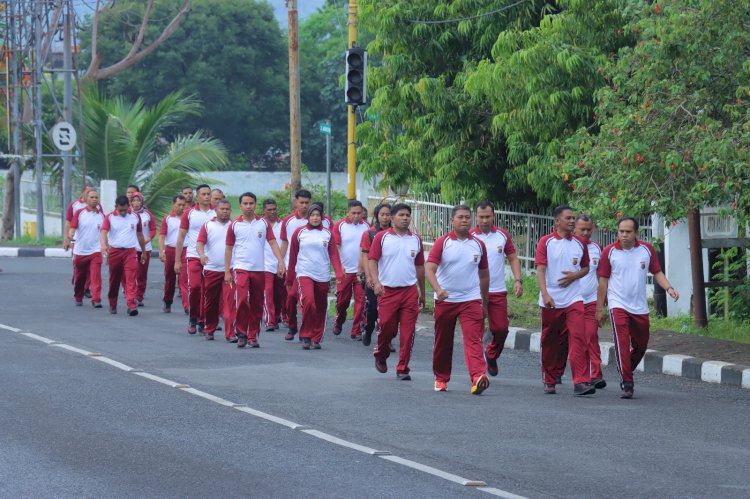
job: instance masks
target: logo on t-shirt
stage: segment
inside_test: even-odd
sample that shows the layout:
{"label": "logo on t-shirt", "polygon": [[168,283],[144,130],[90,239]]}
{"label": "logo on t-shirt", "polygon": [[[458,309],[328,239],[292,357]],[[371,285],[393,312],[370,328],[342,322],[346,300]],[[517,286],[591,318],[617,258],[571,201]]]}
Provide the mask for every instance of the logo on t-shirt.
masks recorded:
{"label": "logo on t-shirt", "polygon": [[329,243],[329,241],[325,240],[322,241],[323,246],[327,248]]}
{"label": "logo on t-shirt", "polygon": [[133,229],[135,229],[135,224],[130,224],[130,228]]}
{"label": "logo on t-shirt", "polygon": [[644,261],[640,261],[640,267],[641,269],[645,269],[646,267],[646,262]]}
{"label": "logo on t-shirt", "polygon": [[257,233],[257,237],[260,238],[262,238],[262,231],[258,231]]}
{"label": "logo on t-shirt", "polygon": [[498,253],[502,253],[503,251],[503,247],[502,245],[498,245],[497,247],[497,251]]}
{"label": "logo on t-shirt", "polygon": [[410,257],[415,258],[416,254],[417,253],[413,250],[410,250]]}
{"label": "logo on t-shirt", "polygon": [[478,262],[479,256],[480,255],[474,254],[473,256],[473,260],[475,263]]}
{"label": "logo on t-shirt", "polygon": [[572,259],[572,263],[574,266],[578,264],[578,257],[575,257]]}
{"label": "logo on t-shirt", "polygon": [[593,258],[592,261],[594,266],[598,265],[599,259],[597,258]]}
{"label": "logo on t-shirt", "polygon": [[101,228],[101,224],[97,224],[97,230],[100,230]]}

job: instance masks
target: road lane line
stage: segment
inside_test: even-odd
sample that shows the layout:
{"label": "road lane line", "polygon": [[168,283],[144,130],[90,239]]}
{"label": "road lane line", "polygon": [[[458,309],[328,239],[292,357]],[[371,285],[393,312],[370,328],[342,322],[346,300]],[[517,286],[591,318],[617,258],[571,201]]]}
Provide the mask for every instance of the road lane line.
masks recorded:
{"label": "road lane line", "polygon": [[48,345],[53,345],[57,343],[56,341],[33,333],[19,333],[22,335],[35,340],[40,341]]}
{"label": "road lane line", "polygon": [[326,433],[313,429],[308,429],[304,430],[301,430],[302,432],[331,443],[371,455],[391,455],[391,453],[387,451],[382,451],[347,441]]}
{"label": "road lane line", "polygon": [[4,324],[0,324],[0,328],[13,332],[18,333],[22,330],[11,326],[9,326]]}
{"label": "road lane line", "polygon": [[489,487],[478,487],[477,490],[488,493],[495,496],[500,497],[507,499],[527,499],[523,496],[516,495],[500,489]]}
{"label": "road lane line", "polygon": [[134,368],[104,356],[92,356],[96,360],[112,366],[127,372],[133,372]]}
{"label": "road lane line", "polygon": [[145,372],[135,372],[136,375],[169,386],[173,388],[189,388],[189,385],[183,384]]}
{"label": "road lane line", "polygon": [[449,473],[430,466],[424,465],[420,463],[393,455],[381,455],[380,458],[420,471],[427,473],[464,486],[486,486],[487,484],[482,481],[476,481],[467,479],[454,474]]}
{"label": "road lane line", "polygon": [[182,388],[181,391],[192,394],[205,399],[216,403],[223,406],[230,407],[235,407],[237,404],[224,399],[196,389],[188,387],[190,388]]}
{"label": "road lane line", "polygon": [[242,405],[234,406],[234,409],[260,418],[295,430],[300,430],[310,428],[307,426],[303,425],[260,411]]}
{"label": "road lane line", "polygon": [[81,354],[87,356],[91,356],[92,352],[74,347],[70,345],[62,343],[54,343],[49,345],[51,346],[64,349],[72,352]]}

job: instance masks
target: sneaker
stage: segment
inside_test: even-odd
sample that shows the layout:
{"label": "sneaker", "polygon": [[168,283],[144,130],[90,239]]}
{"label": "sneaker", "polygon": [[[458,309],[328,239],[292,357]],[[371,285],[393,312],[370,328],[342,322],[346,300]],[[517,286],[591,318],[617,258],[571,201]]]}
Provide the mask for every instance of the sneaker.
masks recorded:
{"label": "sneaker", "polygon": [[555,384],[553,383],[545,383],[544,386],[544,393],[547,394],[556,394]]}
{"label": "sneaker", "polygon": [[199,322],[197,326],[197,331],[200,335],[204,335],[205,333],[205,324]]}
{"label": "sneaker", "polygon": [[372,335],[373,331],[365,329],[365,331],[362,337],[362,342],[364,346],[369,346],[371,343]]}
{"label": "sneaker", "polygon": [[222,328],[222,326],[217,326],[216,331],[220,331],[224,330]]}
{"label": "sneaker", "polygon": [[214,333],[206,333],[205,338],[208,341],[213,341],[214,339]]}
{"label": "sneaker", "polygon": [[311,342],[310,338],[303,338],[301,339],[302,343],[302,348],[305,350],[310,350],[311,348]]}
{"label": "sneaker", "polygon": [[280,329],[280,327],[278,324],[274,326],[273,329],[275,331]]}
{"label": "sneaker", "polygon": [[312,342],[312,349],[321,349],[322,347],[320,343],[318,342]]}
{"label": "sneaker", "polygon": [[626,399],[632,399],[634,394],[634,383],[632,382],[625,382],[620,385],[622,386],[621,387],[623,392],[621,396],[621,398]]}
{"label": "sneaker", "polygon": [[185,307],[184,309],[184,313],[185,315],[189,315],[189,308]]}
{"label": "sneaker", "polygon": [[358,334],[357,334],[349,336],[351,337],[349,338],[354,341],[362,341],[362,336]]}
{"label": "sneaker", "polygon": [[287,341],[293,341],[297,333],[297,329],[295,328],[290,328],[284,338]]}
{"label": "sneaker", "polygon": [[592,384],[586,383],[580,383],[574,385],[574,396],[582,396],[594,394],[596,392],[596,388]]}
{"label": "sneaker", "polygon": [[230,336],[225,338],[227,342],[232,343],[237,343],[238,341],[238,337],[234,335]]}
{"label": "sneaker", "polygon": [[136,300],[137,306],[138,307],[144,307],[144,303],[143,300]]}
{"label": "sneaker", "polygon": [[197,331],[196,327],[196,323],[192,322],[190,322],[187,330],[188,334],[194,335]]}
{"label": "sneaker", "polygon": [[434,391],[439,392],[443,392],[447,391],[447,382],[441,381],[436,380],[434,384]]}
{"label": "sneaker", "polygon": [[490,383],[489,379],[486,375],[482,375],[475,378],[470,392],[475,395],[479,395],[489,387]]}
{"label": "sneaker", "polygon": [[562,384],[562,377],[558,377],[557,379],[556,377],[555,384]]}
{"label": "sneaker", "polygon": [[342,327],[338,326],[334,326],[333,330],[333,334],[336,336],[340,335],[342,332]]}
{"label": "sneaker", "polygon": [[591,380],[591,384],[597,389],[602,389],[606,387],[607,385],[606,381],[602,378],[594,378]]}
{"label": "sneaker", "polygon": [[86,298],[90,298],[92,297],[92,293],[90,289],[85,289],[84,292],[84,297]]}
{"label": "sneaker", "polygon": [[171,304],[165,303],[164,302],[163,309],[163,313],[171,313]]}
{"label": "sneaker", "polygon": [[375,361],[375,367],[378,372],[382,373],[386,373],[388,369],[387,364],[385,360],[381,360],[376,358]]}
{"label": "sneaker", "polygon": [[238,334],[237,337],[238,338],[237,345],[238,348],[244,348],[248,345],[248,340],[246,336],[242,334]]}
{"label": "sneaker", "polygon": [[278,328],[276,327],[278,326],[268,325],[267,325],[265,329],[266,332],[271,332]]}
{"label": "sneaker", "polygon": [[499,371],[497,360],[498,359],[491,359],[485,352],[485,357],[487,365],[487,373],[494,377],[498,375]]}
{"label": "sneaker", "polygon": [[102,305],[103,304],[99,301],[100,302],[93,302],[92,304],[94,309],[99,309],[103,308]]}
{"label": "sneaker", "polygon": [[137,308],[132,308],[134,309],[128,309],[127,312],[129,316],[136,316],[138,315],[138,311]]}
{"label": "sneaker", "polygon": [[81,301],[76,301],[74,306],[81,307],[83,306],[83,302]]}
{"label": "sneaker", "polygon": [[250,346],[252,348],[259,348],[260,345],[259,344],[257,340],[250,339],[249,341],[248,339],[248,346]]}
{"label": "sneaker", "polygon": [[109,312],[111,314],[117,314],[117,309],[112,307],[110,307]]}
{"label": "sneaker", "polygon": [[410,381],[411,379],[410,374],[408,373],[398,373],[397,371],[397,379],[401,381]]}

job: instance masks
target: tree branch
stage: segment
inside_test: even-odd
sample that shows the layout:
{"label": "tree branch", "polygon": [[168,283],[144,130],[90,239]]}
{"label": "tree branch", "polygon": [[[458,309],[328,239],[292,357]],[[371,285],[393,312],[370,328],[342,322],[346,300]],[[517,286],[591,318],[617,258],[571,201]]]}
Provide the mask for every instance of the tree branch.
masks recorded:
{"label": "tree branch", "polygon": [[63,8],[64,0],[57,0],[49,25],[49,29],[44,34],[42,46],[42,60],[46,60],[48,54],[55,34],[57,31],[57,25]]}
{"label": "tree branch", "polygon": [[91,61],[89,67],[84,75],[84,79],[88,79],[90,75],[92,75],[97,72],[100,64],[100,57],[98,53],[97,42],[99,17],[101,12],[100,7],[100,0],[97,0],[94,12],[94,16],[92,22],[91,47]]}
{"label": "tree branch", "polygon": [[150,14],[152,10],[154,4],[154,0],[149,0],[145,10],[140,28],[137,37],[132,46],[126,58],[134,56],[140,48],[142,44],[145,34],[146,28],[149,22]]}

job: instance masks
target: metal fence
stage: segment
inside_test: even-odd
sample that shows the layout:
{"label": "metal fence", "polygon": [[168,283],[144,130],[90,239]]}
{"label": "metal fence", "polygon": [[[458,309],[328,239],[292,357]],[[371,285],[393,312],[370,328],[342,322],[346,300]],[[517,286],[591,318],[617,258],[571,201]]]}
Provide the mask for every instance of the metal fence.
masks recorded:
{"label": "metal fence", "polygon": [[[422,237],[425,247],[430,248],[435,240],[451,230],[450,222],[451,212],[453,205],[443,203],[438,195],[417,196],[403,198],[387,197],[368,197],[368,209],[372,214],[372,209],[378,204],[384,202],[392,203],[399,202],[409,204],[412,209],[412,229]],[[527,269],[533,268],[537,241],[543,236],[551,232],[553,228],[553,217],[547,214],[533,213],[525,213],[504,209],[495,209],[495,224],[510,233],[519,258]],[[594,234],[594,239],[604,246],[614,242],[616,238],[616,232],[611,230],[607,231],[599,230]],[[640,221],[641,228],[640,239],[651,240],[652,227],[650,216]]]}

